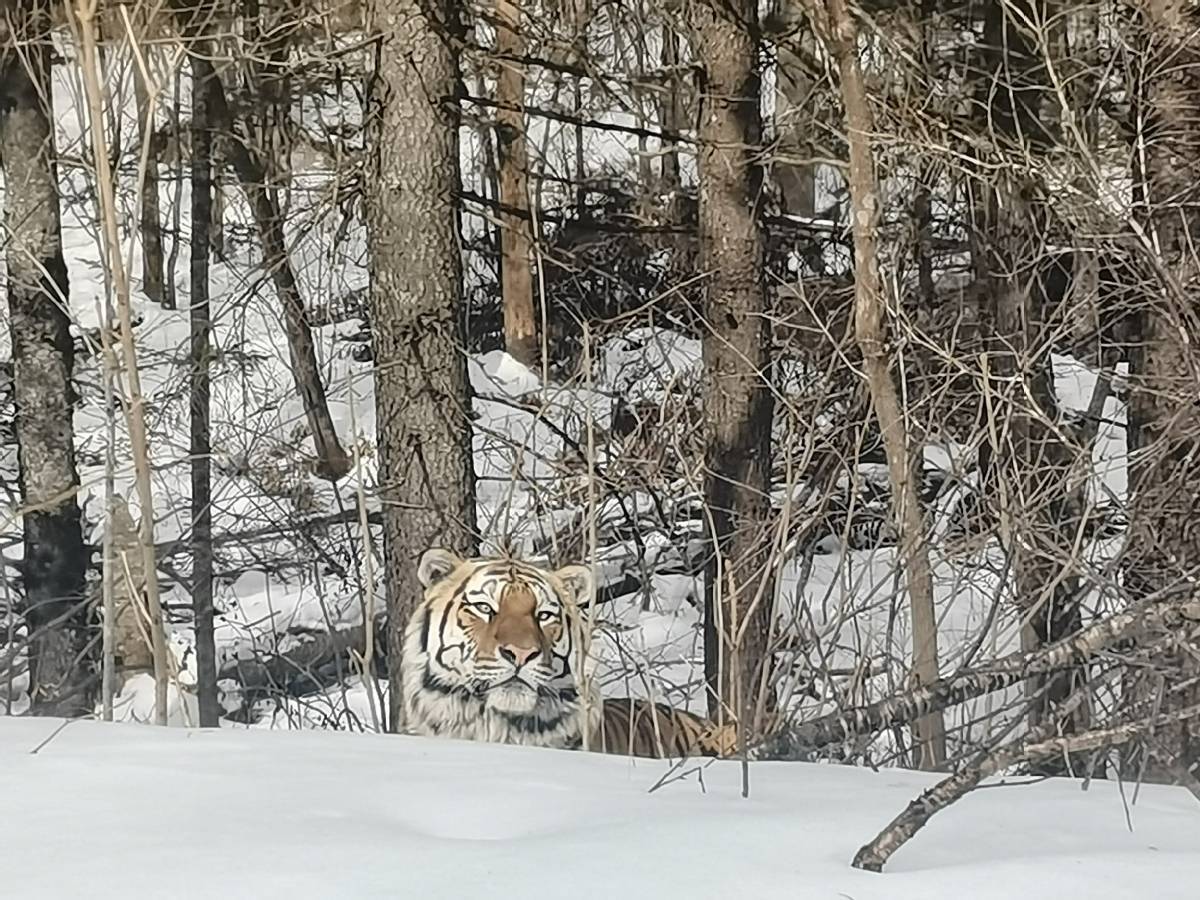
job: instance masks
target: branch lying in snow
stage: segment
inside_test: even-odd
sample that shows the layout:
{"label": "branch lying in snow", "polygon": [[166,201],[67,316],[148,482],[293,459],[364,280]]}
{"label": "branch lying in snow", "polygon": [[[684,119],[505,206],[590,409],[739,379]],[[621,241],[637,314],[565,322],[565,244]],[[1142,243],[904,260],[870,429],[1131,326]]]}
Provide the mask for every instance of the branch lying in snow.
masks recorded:
{"label": "branch lying in snow", "polygon": [[[244,689],[251,693],[269,691],[294,695],[335,683],[339,675],[345,675],[350,669],[354,651],[361,656],[365,647],[365,629],[362,625],[326,632],[311,632],[289,636],[291,645],[287,650],[269,656],[232,660],[222,666],[218,678],[235,680]],[[377,625],[377,639],[381,638],[383,626]],[[331,667],[335,672],[327,672]]]}
{"label": "branch lying in snow", "polygon": [[[1177,711],[1115,726],[1074,735],[1051,737],[1049,727],[1039,728],[1026,738],[992,752],[977,763],[927,789],[870,842],[859,849],[852,863],[855,868],[880,872],[890,857],[922,828],[934,814],[945,809],[975,788],[986,778],[1016,764],[1121,745],[1152,729],[1200,716],[1200,704]],[[1056,720],[1061,720],[1068,711],[1065,707]]]}
{"label": "branch lying in snow", "polygon": [[802,750],[813,750],[843,741],[854,734],[875,733],[910,722],[930,713],[1012,686],[1032,676],[1070,669],[1088,662],[1100,652],[1121,641],[1149,632],[1169,628],[1172,620],[1200,618],[1190,584],[1179,587],[1189,592],[1186,597],[1171,601],[1148,599],[1133,606],[1129,611],[1108,618],[1034,653],[1016,652],[1000,659],[983,670],[968,671],[939,680],[928,686],[865,706],[828,715],[789,729],[787,737]]}

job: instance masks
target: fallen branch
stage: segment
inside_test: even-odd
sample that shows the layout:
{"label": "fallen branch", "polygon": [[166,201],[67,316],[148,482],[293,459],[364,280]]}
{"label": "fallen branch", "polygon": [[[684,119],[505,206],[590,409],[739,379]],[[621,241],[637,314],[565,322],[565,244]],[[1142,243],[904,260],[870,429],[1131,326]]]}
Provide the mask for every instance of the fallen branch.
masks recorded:
{"label": "fallen branch", "polygon": [[1112,616],[1034,653],[1015,652],[981,669],[966,671],[912,691],[864,706],[827,715],[790,729],[787,738],[801,751],[810,751],[843,741],[852,735],[878,732],[905,724],[936,711],[1010,687],[1030,677],[1073,668],[1088,663],[1099,653],[1119,642],[1152,631],[1169,628],[1173,620],[1196,617],[1195,599],[1188,584],[1179,589],[1189,591],[1185,597],[1165,601],[1157,594],[1133,606],[1126,612]]}
{"label": "fallen branch", "polygon": [[[852,863],[855,868],[879,872],[894,853],[907,842],[937,813],[945,809],[975,788],[985,779],[1016,764],[1122,745],[1150,729],[1182,721],[1200,715],[1200,704],[1173,712],[1079,734],[1049,737],[1050,725],[1037,729],[1026,738],[996,750],[977,763],[927,789],[870,842],[859,849]],[[1054,721],[1061,721],[1069,711],[1064,707]]]}

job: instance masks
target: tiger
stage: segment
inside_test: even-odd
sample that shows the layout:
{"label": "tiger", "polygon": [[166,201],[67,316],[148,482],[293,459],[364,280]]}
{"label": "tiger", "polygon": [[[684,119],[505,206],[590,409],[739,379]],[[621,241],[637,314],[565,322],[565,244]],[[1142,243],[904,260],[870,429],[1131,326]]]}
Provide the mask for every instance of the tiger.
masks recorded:
{"label": "tiger", "polygon": [[580,749],[650,758],[732,755],[736,741],[733,725],[718,725],[696,714],[639,698],[602,698],[593,680],[594,660],[585,660],[583,674],[576,671],[586,623],[581,610],[593,600],[594,582],[588,566],[568,565],[552,571],[525,561],[498,557],[463,558],[447,548],[433,547],[421,555],[416,572],[424,593],[405,630],[400,670],[406,733],[559,749]]}

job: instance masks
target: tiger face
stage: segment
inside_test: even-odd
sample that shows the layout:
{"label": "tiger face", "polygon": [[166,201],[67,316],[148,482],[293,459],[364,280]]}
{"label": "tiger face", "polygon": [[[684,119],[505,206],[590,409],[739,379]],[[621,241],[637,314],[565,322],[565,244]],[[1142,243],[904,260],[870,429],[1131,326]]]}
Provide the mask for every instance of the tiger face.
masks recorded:
{"label": "tiger face", "polygon": [[591,601],[593,586],[589,569],[576,565],[553,571],[509,559],[463,559],[447,549],[428,549],[419,562],[418,577],[425,590],[424,600],[410,620],[402,663],[408,729],[417,733],[547,746],[568,746],[584,728],[576,668],[581,629],[580,606]]}

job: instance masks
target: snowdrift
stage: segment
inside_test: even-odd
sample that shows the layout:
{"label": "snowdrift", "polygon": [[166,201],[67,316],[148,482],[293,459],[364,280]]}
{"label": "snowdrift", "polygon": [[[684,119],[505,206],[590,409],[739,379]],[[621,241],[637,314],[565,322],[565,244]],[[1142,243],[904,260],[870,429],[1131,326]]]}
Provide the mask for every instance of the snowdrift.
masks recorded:
{"label": "snowdrift", "polygon": [[1183,899],[1200,897],[1200,804],[1180,788],[1142,787],[1132,808],[1124,805],[1117,784],[1058,780],[1004,785],[979,790],[942,815],[897,854],[884,874],[861,873],[848,866],[855,851],[932,780],[921,773],[788,763],[753,763],[748,800],[741,797],[739,764],[695,762],[703,771],[668,780],[668,762],[382,735],[221,729],[207,732],[130,725],[0,718],[0,896],[24,899],[149,897],[267,900],[274,898],[464,898],[510,896],[619,900],[683,898],[850,898],[854,900]]}

